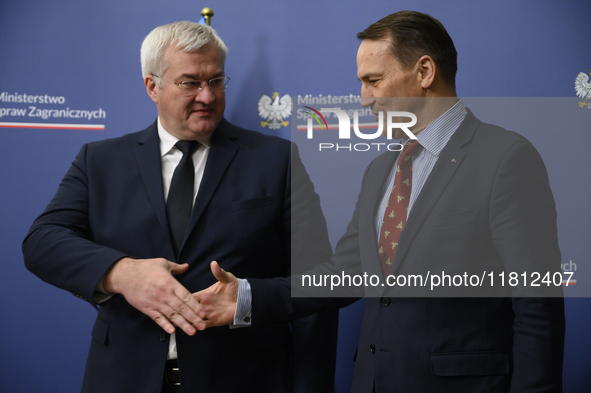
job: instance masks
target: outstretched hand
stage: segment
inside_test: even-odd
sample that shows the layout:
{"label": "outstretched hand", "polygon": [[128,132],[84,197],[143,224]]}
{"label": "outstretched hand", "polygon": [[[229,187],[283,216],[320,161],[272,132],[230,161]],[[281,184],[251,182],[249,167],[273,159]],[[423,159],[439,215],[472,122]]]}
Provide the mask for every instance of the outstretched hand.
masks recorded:
{"label": "outstretched hand", "polygon": [[215,260],[210,265],[212,273],[218,282],[203,290],[193,294],[194,298],[200,303],[202,309],[198,312],[198,316],[203,320],[207,327],[221,326],[233,324],[237,303],[239,282],[237,278],[232,274],[223,270]]}
{"label": "outstretched hand", "polygon": [[201,307],[189,291],[175,279],[172,275],[185,273],[189,266],[185,264],[179,265],[161,258],[138,260],[127,258],[122,258],[111,267],[104,277],[104,288],[108,293],[115,294],[119,293],[124,296],[128,303],[154,320],[162,329],[171,334],[175,332],[175,326],[181,328],[187,335],[194,335],[196,331],[205,329],[205,324],[197,314]]}

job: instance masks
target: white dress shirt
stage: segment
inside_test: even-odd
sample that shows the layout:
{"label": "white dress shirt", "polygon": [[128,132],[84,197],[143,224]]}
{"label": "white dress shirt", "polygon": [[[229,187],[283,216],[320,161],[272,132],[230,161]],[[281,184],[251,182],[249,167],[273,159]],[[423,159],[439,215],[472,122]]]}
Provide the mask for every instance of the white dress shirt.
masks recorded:
{"label": "white dress shirt", "polygon": [[[160,142],[161,161],[163,184],[163,188],[165,203],[167,200],[169,191],[174,171],[182,158],[183,153],[174,146],[179,140],[163,128],[158,117],[158,131]],[[195,170],[195,178],[193,194],[193,205],[201,182],[210,148],[211,135],[206,138],[199,141],[201,144],[195,151],[192,156]],[[170,338],[167,359],[177,359],[176,336],[174,332]]]}

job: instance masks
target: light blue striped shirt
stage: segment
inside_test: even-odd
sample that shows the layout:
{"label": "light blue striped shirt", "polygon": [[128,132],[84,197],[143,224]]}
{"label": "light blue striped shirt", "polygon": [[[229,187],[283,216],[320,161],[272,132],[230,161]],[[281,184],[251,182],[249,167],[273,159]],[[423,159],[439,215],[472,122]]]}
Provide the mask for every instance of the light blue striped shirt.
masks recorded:
{"label": "light blue striped shirt", "polygon": [[[417,141],[423,148],[413,155],[412,160],[412,185],[407,216],[407,218],[421,190],[439,157],[441,152],[466,116],[467,112],[465,106],[460,98],[455,105],[430,124],[422,131],[417,135]],[[383,190],[383,196],[378,210],[376,216],[376,227],[378,240],[380,234],[386,207],[388,201],[395,181],[396,171],[396,163],[395,163],[385,184]],[[400,143],[403,144],[408,140],[401,140]]]}
{"label": "light blue striped shirt", "polygon": [[243,327],[247,327],[251,325],[250,317],[251,315],[252,299],[252,295],[251,288],[249,283],[246,279],[242,279],[238,278],[239,286],[236,309],[233,323],[229,328]]}

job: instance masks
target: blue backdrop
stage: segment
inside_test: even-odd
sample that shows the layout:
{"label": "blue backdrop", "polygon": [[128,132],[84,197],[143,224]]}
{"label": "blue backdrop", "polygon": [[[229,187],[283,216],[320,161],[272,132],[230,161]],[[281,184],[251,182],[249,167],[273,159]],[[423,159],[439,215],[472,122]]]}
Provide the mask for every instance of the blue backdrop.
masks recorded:
{"label": "blue backdrop", "polygon": [[[579,71],[588,75],[591,68],[591,3],[585,0],[498,1],[493,2],[417,0],[383,1],[291,1],[254,0],[247,2],[219,0],[206,3],[184,0],[81,1],[77,0],[0,1],[0,244],[3,255],[0,294],[1,327],[0,392],[74,392],[80,389],[95,310],[70,294],[43,283],[25,269],[19,246],[34,218],[43,210],[82,144],[143,129],[155,119],[157,110],[145,92],[140,70],[139,49],[144,36],[157,25],[185,19],[199,21],[202,7],[214,8],[212,23],[230,49],[225,70],[232,80],[227,96],[226,118],[237,125],[289,138],[289,126],[273,131],[262,127],[256,104],[262,95],[340,95],[359,94],[355,60],[358,43],[355,34],[389,13],[405,9],[427,12],[441,20],[454,40],[459,54],[458,95],[477,97],[574,97],[574,81]],[[589,238],[590,162],[586,151],[591,144],[590,107],[575,108],[578,116],[588,116],[580,129],[569,129],[557,113],[543,130],[519,130],[536,144],[546,161],[553,185],[563,187],[557,194],[563,262],[575,264],[582,277],[588,263]],[[567,336],[565,345],[564,392],[585,392],[591,385],[591,338],[587,330],[591,323],[591,301],[587,298],[567,299]],[[348,392],[363,304],[357,303],[341,312],[336,392]],[[333,245],[343,231],[347,220],[328,218]],[[567,172],[555,170],[549,163],[563,155],[567,161]],[[570,154],[569,144],[575,145],[577,154]],[[581,278],[576,284],[583,287],[587,283]],[[322,206],[330,210],[325,198]]]}

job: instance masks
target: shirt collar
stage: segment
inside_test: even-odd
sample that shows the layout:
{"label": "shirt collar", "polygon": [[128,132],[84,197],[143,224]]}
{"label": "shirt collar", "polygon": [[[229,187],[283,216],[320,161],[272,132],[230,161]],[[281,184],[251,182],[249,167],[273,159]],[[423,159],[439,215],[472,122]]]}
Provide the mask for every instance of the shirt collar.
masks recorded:
{"label": "shirt collar", "polygon": [[[162,157],[171,152],[175,145],[179,140],[179,139],[168,132],[161,124],[159,116],[157,122],[158,133],[160,141],[160,145],[161,157]],[[207,148],[210,148],[211,142],[211,135],[210,135],[198,141]]]}
{"label": "shirt collar", "polygon": [[[417,135],[417,140],[425,150],[435,156],[439,156],[439,155],[466,116],[467,112],[462,100],[458,98],[458,102],[438,118],[430,124],[421,132]],[[406,140],[402,140],[402,144],[406,143]]]}

